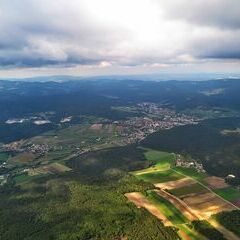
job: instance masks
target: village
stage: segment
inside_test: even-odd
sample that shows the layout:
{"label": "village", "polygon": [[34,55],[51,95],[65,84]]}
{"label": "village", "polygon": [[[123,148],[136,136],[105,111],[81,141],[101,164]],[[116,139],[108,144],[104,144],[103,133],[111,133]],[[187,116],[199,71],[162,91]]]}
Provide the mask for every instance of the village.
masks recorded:
{"label": "village", "polygon": [[197,172],[201,173],[205,173],[206,171],[204,169],[202,164],[192,159],[190,160],[192,161],[186,161],[186,159],[185,159],[179,154],[175,154],[176,159],[175,164],[176,167],[193,168],[197,170]]}

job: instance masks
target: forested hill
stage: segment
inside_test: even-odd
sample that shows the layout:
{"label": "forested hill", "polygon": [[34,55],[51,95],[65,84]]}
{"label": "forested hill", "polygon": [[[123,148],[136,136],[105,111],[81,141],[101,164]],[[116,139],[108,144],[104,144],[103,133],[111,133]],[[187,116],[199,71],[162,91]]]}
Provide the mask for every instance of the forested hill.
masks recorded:
{"label": "forested hill", "polygon": [[225,177],[229,174],[233,174],[240,177],[240,135],[237,129],[240,128],[240,118],[223,118],[221,119],[213,119],[204,121],[197,125],[188,125],[154,133],[141,142],[142,145],[146,147],[184,154],[188,154],[197,159],[204,164],[205,169],[212,174]]}
{"label": "forested hill", "polygon": [[43,82],[0,81],[0,104],[1,112],[0,121],[4,121],[10,117],[17,117],[38,112],[54,111],[60,115],[64,112],[70,114],[96,114],[107,117],[115,116],[111,110],[111,106],[131,104],[147,101],[160,103],[175,107],[180,110],[202,107],[217,107],[240,110],[240,81],[234,80],[216,80],[200,82],[198,81],[162,81],[158,82],[125,80],[124,81],[112,80],[102,80],[86,81],[83,80],[79,81],[53,82]]}

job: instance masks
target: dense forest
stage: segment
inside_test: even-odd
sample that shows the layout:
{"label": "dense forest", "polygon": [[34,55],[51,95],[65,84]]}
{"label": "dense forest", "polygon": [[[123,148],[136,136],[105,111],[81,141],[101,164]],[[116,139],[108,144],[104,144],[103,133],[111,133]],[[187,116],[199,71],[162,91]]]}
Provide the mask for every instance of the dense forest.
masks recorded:
{"label": "dense forest", "polygon": [[123,194],[127,192],[136,191],[144,191],[153,187],[149,184],[138,180],[133,176],[129,175],[126,171],[137,169],[147,166],[152,163],[146,161],[142,151],[131,146],[128,147],[97,151],[71,160],[69,164],[74,170],[74,172],[39,178],[33,181],[25,183],[18,187],[14,186],[6,191],[1,193],[0,204],[0,238],[6,240],[39,239],[57,239],[66,240],[99,239],[103,240],[116,239],[120,239],[126,237],[130,240],[154,239],[164,240],[162,239],[171,240],[179,239],[175,229],[171,227],[164,227],[162,223],[149,213],[141,209],[137,209],[133,204],[127,201]]}
{"label": "dense forest", "polygon": [[231,212],[222,212],[216,215],[216,219],[224,226],[228,229],[233,232],[240,237],[240,210],[235,210]]}
{"label": "dense forest", "polygon": [[202,234],[204,236],[208,238],[206,239],[209,239],[214,240],[212,239],[221,240],[226,240],[226,237],[225,239],[222,233],[221,233],[209,224],[207,221],[203,220],[201,221],[193,221],[192,224],[195,230]]}

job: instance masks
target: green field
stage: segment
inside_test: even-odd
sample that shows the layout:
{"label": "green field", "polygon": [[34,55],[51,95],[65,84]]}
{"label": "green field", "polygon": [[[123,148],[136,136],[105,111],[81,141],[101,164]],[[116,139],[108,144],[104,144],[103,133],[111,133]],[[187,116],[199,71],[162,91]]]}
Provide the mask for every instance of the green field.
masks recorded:
{"label": "green field", "polygon": [[7,161],[10,156],[10,154],[6,152],[1,152],[0,155],[0,163]]}
{"label": "green field", "polygon": [[215,190],[216,193],[225,199],[229,201],[240,200],[240,191],[237,189],[233,187],[226,187],[228,188],[219,189]]}
{"label": "green field", "polygon": [[8,159],[8,163],[14,164],[17,165],[30,164],[34,161],[35,157],[35,155],[31,153],[25,152],[21,153],[20,153],[15,156]]}
{"label": "green field", "polygon": [[159,183],[171,181],[178,180],[182,178],[183,178],[183,176],[175,172],[170,169],[169,170],[163,171],[150,172],[148,173],[136,175],[137,178],[145,181],[148,182],[155,184],[155,183]]}
{"label": "green field", "polygon": [[133,172],[135,174],[150,172],[158,171],[162,171],[169,170],[173,164],[174,162],[175,157],[174,154],[166,152],[159,151],[145,148],[140,148],[138,149],[144,150],[144,154],[145,158],[153,165],[151,167],[141,170]]}
{"label": "green field", "polygon": [[58,162],[64,162],[65,159],[70,155],[71,155],[71,149],[67,148],[63,148],[63,149],[60,150],[60,149],[52,151],[50,151],[44,155],[45,156],[39,158],[38,160],[39,162],[52,163],[57,161]]}
{"label": "green field", "polygon": [[147,151],[144,154],[147,159],[151,161],[156,161],[159,166],[162,164],[167,163],[172,164],[174,160],[174,154],[166,152],[160,151],[144,148],[141,148]]}
{"label": "green field", "polygon": [[192,224],[180,224],[182,225],[178,225],[178,229],[179,228],[185,232],[190,238],[192,240],[208,240],[194,229],[193,228],[191,225]]}
{"label": "green field", "polygon": [[207,175],[206,173],[197,172],[197,170],[193,168],[176,167],[175,167],[172,169],[174,170],[180,174],[182,174],[190,177],[196,180],[201,182],[201,180],[202,182],[204,178],[208,176]]}
{"label": "green field", "polygon": [[205,240],[205,238],[193,229],[191,228],[191,224],[187,218],[171,203],[157,194],[156,192],[152,191],[147,191],[147,197],[150,201],[154,203],[157,208],[178,228],[185,232],[192,240]]}
{"label": "green field", "polygon": [[195,184],[193,184],[186,186],[169,190],[171,194],[172,194],[178,197],[189,194],[194,193],[200,193],[207,192],[206,188],[205,188],[201,185],[197,183]]}
{"label": "green field", "polygon": [[113,125],[104,124],[101,128],[97,129],[92,129],[90,124],[77,124],[72,126],[71,126],[57,130],[48,132],[39,136],[30,139],[31,143],[39,144],[43,144],[43,143],[55,146],[62,145],[76,145],[80,147],[86,147],[94,145],[100,145],[105,144],[109,142],[119,140],[120,137],[118,133],[118,129]]}
{"label": "green field", "polygon": [[33,178],[33,177],[30,176],[26,173],[22,174],[17,175],[13,178],[16,183],[19,184],[29,180]]}
{"label": "green field", "polygon": [[191,177],[196,180],[201,181],[207,176],[207,174],[198,172],[194,169],[192,168],[174,167],[173,166],[175,159],[175,155],[172,153],[165,152],[144,148],[140,148],[145,151],[144,154],[146,159],[149,161],[155,163],[151,167],[141,170],[133,172],[132,173],[139,179],[149,182],[154,183],[158,183],[170,181],[178,180],[184,177],[185,175]]}
{"label": "green field", "polygon": [[188,220],[174,205],[157,194],[156,192],[152,191],[148,191],[147,194],[147,198],[154,203],[165,216],[174,224],[180,224],[187,223],[188,221]]}

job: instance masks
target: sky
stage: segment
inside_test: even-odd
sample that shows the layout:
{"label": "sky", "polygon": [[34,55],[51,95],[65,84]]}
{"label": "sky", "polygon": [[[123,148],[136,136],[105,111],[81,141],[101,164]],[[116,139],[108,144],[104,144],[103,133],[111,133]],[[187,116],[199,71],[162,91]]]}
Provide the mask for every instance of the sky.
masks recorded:
{"label": "sky", "polygon": [[0,77],[25,77],[55,75],[95,76],[100,75],[174,73],[240,73],[240,0],[234,0],[90,0],[0,0]]}

